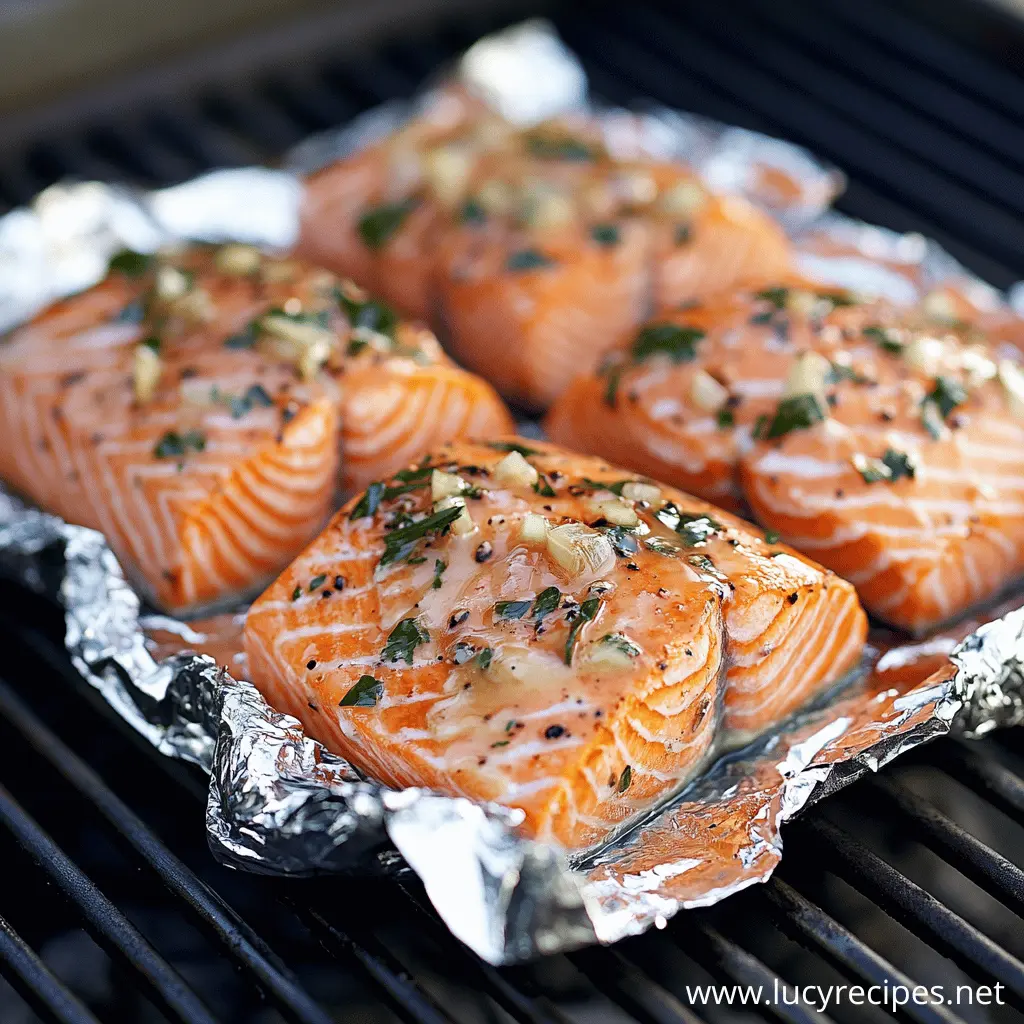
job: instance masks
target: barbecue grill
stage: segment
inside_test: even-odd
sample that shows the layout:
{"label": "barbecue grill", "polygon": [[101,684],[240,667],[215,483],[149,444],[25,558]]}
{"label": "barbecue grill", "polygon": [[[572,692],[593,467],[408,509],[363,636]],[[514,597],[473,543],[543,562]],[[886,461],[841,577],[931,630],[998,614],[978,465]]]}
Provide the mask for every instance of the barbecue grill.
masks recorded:
{"label": "barbecue grill", "polygon": [[[330,1021],[491,1022],[685,1022],[759,1019],[860,1021],[892,1019],[880,1008],[841,1003],[820,1014],[805,1001],[726,1007],[692,996],[692,987],[736,983],[792,992],[795,984],[1000,986],[1005,1005],[905,1006],[898,1018],[926,1022],[1019,1020],[1024,1000],[1024,760],[1020,729],[974,744],[936,742],[827,801],[786,830],[787,853],[777,877],[710,910],[683,913],[659,933],[514,969],[496,970],[476,959],[436,920],[414,878],[279,881],[232,872],[211,861],[201,824],[206,779],[188,766],[162,758],[110,713],[74,672],[63,651],[57,610],[7,583],[0,590],[0,852],[7,870],[0,907],[0,1021],[21,1024],[35,1018],[80,1024],[157,1021],[326,1024]],[[992,7],[897,0],[727,0],[714,5],[566,0],[543,8],[586,64],[595,93],[617,103],[644,96],[802,143],[850,174],[839,209],[860,219],[933,236],[972,269],[1000,287],[1024,277],[1024,74],[1024,25]],[[411,94],[427,74],[482,34],[538,10],[538,5],[505,4],[498,14],[460,12],[390,25],[364,13],[359,30],[374,37],[355,46],[349,16],[329,13],[229,47],[0,125],[0,207],[18,205],[56,179],[100,177],[156,186],[184,179],[210,167],[272,161],[293,143],[381,101]]]}

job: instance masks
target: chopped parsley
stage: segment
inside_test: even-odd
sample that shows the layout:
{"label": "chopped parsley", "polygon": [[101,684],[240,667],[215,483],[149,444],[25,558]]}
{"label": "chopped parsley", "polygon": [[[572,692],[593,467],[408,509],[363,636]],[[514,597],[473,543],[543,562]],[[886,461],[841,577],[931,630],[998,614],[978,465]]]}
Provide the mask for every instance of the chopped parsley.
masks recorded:
{"label": "chopped parsley", "polygon": [[863,384],[867,382],[868,378],[859,373],[849,366],[835,362],[831,362],[829,371],[826,376],[825,381],[826,384],[837,384],[845,380],[849,380],[857,384]]}
{"label": "chopped parsley", "polygon": [[616,408],[617,402],[617,395],[621,380],[623,369],[621,365],[617,364],[611,364],[607,370],[607,381],[604,393],[604,402],[611,408]]}
{"label": "chopped parsley", "polygon": [[632,778],[632,771],[630,765],[626,765],[623,770],[618,780],[616,789],[618,794],[623,794],[627,791],[631,784]]}
{"label": "chopped parsley", "polygon": [[781,310],[786,307],[790,290],[784,287],[775,287],[760,291],[755,294],[755,298],[769,302],[777,310]]}
{"label": "chopped parsley", "polygon": [[140,342],[141,345],[150,349],[155,353],[159,354],[160,352],[162,343],[160,338],[154,335],[146,338]]}
{"label": "chopped parsley", "polygon": [[326,582],[327,576],[326,574],[320,574],[313,578],[308,585],[309,592],[314,592]]}
{"label": "chopped parsley", "polygon": [[710,535],[722,529],[721,525],[708,515],[682,512],[675,504],[668,502],[654,514],[657,519],[680,535],[686,546],[691,547],[706,542]]}
{"label": "chopped parsley", "polygon": [[604,531],[617,554],[623,557],[628,557],[636,553],[639,549],[638,540],[624,527],[616,526],[608,528]]}
{"label": "chopped parsley", "polygon": [[384,495],[386,488],[382,482],[372,482],[351,511],[349,518],[353,520],[374,515]]}
{"label": "chopped parsley", "polygon": [[529,154],[539,159],[572,161],[577,162],[589,162],[595,160],[599,154],[596,148],[582,140],[571,136],[557,136],[542,132],[531,132],[526,135],[526,147]]}
{"label": "chopped parsley", "polygon": [[853,298],[845,292],[818,292],[818,298],[825,301],[829,302],[833,308],[847,307],[855,305],[857,300]]}
{"label": "chopped parsley", "polygon": [[486,670],[490,666],[493,656],[493,652],[491,648],[487,647],[487,648],[482,649],[476,657],[477,664],[481,670]]}
{"label": "chopped parsley", "polygon": [[696,343],[705,336],[705,332],[697,328],[681,326],[668,322],[651,324],[641,329],[634,342],[632,349],[634,360],[639,362],[658,354],[666,354],[676,363],[693,361],[697,356]]}
{"label": "chopped parsley", "polygon": [[632,480],[624,480],[612,483],[596,481],[589,478],[583,477],[581,483],[594,491],[607,490],[621,497],[623,488],[626,484],[637,482]]}
{"label": "chopped parsley", "polygon": [[764,541],[768,544],[775,544],[779,542],[781,535],[778,531],[772,530],[766,530],[764,533]]}
{"label": "chopped parsley", "polygon": [[861,457],[855,457],[854,463],[865,482],[870,484],[882,481],[895,482],[902,478],[914,479],[916,472],[916,466],[912,458],[906,453],[888,447],[880,459],[872,459]]}
{"label": "chopped parsley", "polygon": [[231,415],[235,420],[243,417],[254,408],[268,408],[274,405],[273,399],[260,384],[252,384],[242,396],[230,396],[228,403]]}
{"label": "chopped parsley", "polygon": [[506,269],[511,272],[520,272],[541,269],[553,265],[554,261],[535,248],[527,248],[510,253],[505,262]]}
{"label": "chopped parsley", "polygon": [[721,408],[716,414],[716,423],[719,429],[727,429],[735,426],[735,419],[733,411],[727,408]]}
{"label": "chopped parsley", "polygon": [[924,400],[934,402],[944,420],[957,407],[967,401],[967,393],[963,386],[954,380],[941,375],[936,377],[933,391]]}
{"label": "chopped parsley", "polygon": [[595,242],[603,247],[613,247],[619,244],[621,240],[621,234],[618,226],[611,224],[597,224],[592,227],[590,233],[592,238]]}
{"label": "chopped parsley", "polygon": [[153,453],[156,458],[163,458],[184,457],[189,451],[198,453],[204,451],[206,444],[205,436],[199,430],[191,429],[181,434],[174,431],[169,431],[163,435],[154,448]]}
{"label": "chopped parsley", "polygon": [[673,237],[675,245],[680,247],[689,243],[692,237],[692,230],[689,224],[678,224],[675,228]]}
{"label": "chopped parsley", "polygon": [[904,346],[893,334],[889,329],[878,326],[868,326],[863,329],[862,334],[876,342],[882,350],[894,354],[900,354],[903,350]]}
{"label": "chopped parsley", "polygon": [[440,559],[435,560],[434,575],[431,584],[431,589],[440,589],[442,585],[442,577],[447,568],[447,563]]}
{"label": "chopped parsley", "polygon": [[364,243],[370,248],[375,250],[383,248],[391,238],[400,228],[417,204],[415,199],[407,199],[399,202],[381,204],[366,211],[359,219],[357,229]]}
{"label": "chopped parsley", "polygon": [[521,600],[519,601],[508,601],[496,603],[494,607],[494,614],[497,619],[520,619],[524,617],[531,608],[531,601],[527,600]]}
{"label": "chopped parsley", "polygon": [[129,277],[138,278],[145,274],[150,268],[154,261],[154,256],[125,248],[113,255],[108,264],[108,273],[119,273]]}
{"label": "chopped parsley", "polygon": [[576,616],[571,623],[565,647],[565,664],[571,666],[574,652],[581,629],[588,622],[592,621],[597,615],[600,605],[600,598],[594,597],[583,601]]}
{"label": "chopped parsley", "polygon": [[249,349],[254,347],[260,332],[255,320],[249,323],[239,332],[226,338],[224,342],[224,346],[230,349]]}
{"label": "chopped parsley", "polygon": [[385,303],[372,299],[361,301],[348,297],[339,289],[335,289],[335,295],[338,303],[353,329],[363,328],[385,336],[393,341],[399,318],[393,309]]}
{"label": "chopped parsley", "polygon": [[291,596],[291,601],[297,601],[301,597],[303,592],[302,587],[297,585],[293,590]]}
{"label": "chopped parsley", "polygon": [[462,223],[467,224],[480,225],[486,222],[487,216],[484,207],[476,200],[471,198],[465,201],[462,206],[460,212],[460,219]]}
{"label": "chopped parsley", "polygon": [[485,446],[497,451],[509,453],[510,452],[515,452],[525,457],[541,454],[538,450],[530,448],[528,446],[515,442],[493,441],[495,442],[486,442]]}
{"label": "chopped parsley", "polygon": [[385,550],[379,565],[384,566],[409,557],[415,548],[418,541],[430,533],[446,529],[462,513],[464,506],[460,504],[439,511],[419,521],[416,521],[385,535]]}
{"label": "chopped parsley", "polygon": [[339,702],[339,706],[344,707],[348,706],[357,707],[375,707],[383,694],[384,684],[370,675],[363,675],[347,692]]}
{"label": "chopped parsley", "polygon": [[771,439],[781,437],[796,429],[806,429],[825,419],[825,415],[817,398],[812,394],[803,394],[784,399],[779,404],[773,417],[764,432],[764,438]]}
{"label": "chopped parsley", "polygon": [[552,612],[557,608],[562,596],[558,588],[553,586],[544,589],[538,594],[533,604],[532,617],[539,620]]}
{"label": "chopped parsley", "polygon": [[538,494],[544,497],[557,497],[556,492],[551,485],[547,477],[543,474],[539,472],[537,481],[532,485],[532,489]]}
{"label": "chopped parsley", "polygon": [[428,631],[414,618],[408,618],[400,621],[394,628],[389,635],[382,654],[382,660],[392,662],[404,661],[408,664],[412,665],[415,648],[420,645],[429,642],[430,638]]}
{"label": "chopped parsley", "polygon": [[640,646],[623,634],[619,633],[607,634],[598,642],[617,651],[630,658],[635,658],[642,654],[642,650]]}
{"label": "chopped parsley", "polygon": [[677,556],[681,553],[681,548],[669,540],[655,536],[644,538],[644,544],[646,548],[658,554],[671,557]]}

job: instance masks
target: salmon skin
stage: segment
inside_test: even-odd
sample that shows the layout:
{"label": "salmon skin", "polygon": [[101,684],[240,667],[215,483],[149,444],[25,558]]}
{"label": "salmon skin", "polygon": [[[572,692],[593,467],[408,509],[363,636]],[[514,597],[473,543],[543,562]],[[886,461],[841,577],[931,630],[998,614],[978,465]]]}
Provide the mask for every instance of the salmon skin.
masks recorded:
{"label": "salmon skin", "polygon": [[389,309],[333,275],[289,260],[270,259],[247,247],[188,248],[152,257],[128,252],[117,255],[104,282],[53,306],[0,344],[0,410],[8,442],[0,453],[0,476],[47,510],[103,532],[126,568],[153,602],[172,611],[191,610],[262,587],[315,535],[336,505],[341,447],[346,453],[345,480],[355,487],[396,468],[427,446],[471,431],[508,429],[509,415],[489,385],[452,366],[426,330],[400,322]]}
{"label": "salmon skin", "polygon": [[527,833],[572,849],[589,848],[692,779],[715,751],[744,742],[777,723],[858,664],[867,623],[852,586],[786,547],[766,541],[757,529],[698,499],[544,443],[504,437],[494,442],[447,445],[347,504],[320,536],[249,609],[243,635],[252,679],[273,706],[300,719],[308,732],[365,773],[393,787],[420,786],[521,809]]}
{"label": "salmon skin", "polygon": [[579,116],[522,129],[450,95],[431,117],[418,120],[384,140],[311,176],[307,183],[298,251],[375,290],[409,314],[432,320],[459,361],[487,377],[507,397],[530,409],[546,408],[577,373],[592,369],[654,309],[747,281],[772,279],[790,269],[791,248],[780,226],[742,199],[712,195],[683,165],[608,154],[598,121]]}
{"label": "salmon skin", "polygon": [[997,334],[935,312],[934,304],[906,309],[794,284],[755,292],[739,291],[672,314],[647,327],[606,371],[578,380],[551,412],[546,426],[555,440],[623,462],[736,509],[748,506],[758,521],[855,584],[866,607],[885,622],[917,632],[952,619],[1004,588],[1024,571],[1024,480],[1020,471],[1024,429],[1024,378],[1017,363],[1006,359]]}

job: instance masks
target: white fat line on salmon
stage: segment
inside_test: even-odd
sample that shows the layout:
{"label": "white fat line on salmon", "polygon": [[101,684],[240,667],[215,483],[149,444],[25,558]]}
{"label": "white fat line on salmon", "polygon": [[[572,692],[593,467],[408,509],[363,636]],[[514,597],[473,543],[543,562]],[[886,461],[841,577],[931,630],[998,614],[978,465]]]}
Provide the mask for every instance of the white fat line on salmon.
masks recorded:
{"label": "white fat line on salmon", "polygon": [[668,464],[678,466],[688,473],[699,474],[707,468],[707,462],[702,453],[698,452],[686,438],[675,440],[656,436],[652,436],[645,439],[644,447],[655,457]]}
{"label": "white fat line on salmon", "polygon": [[586,743],[586,737],[568,733],[556,740],[541,739],[523,743],[519,742],[506,748],[501,748],[488,756],[488,763],[497,766],[506,767],[520,761],[532,759],[534,755],[538,755],[576,748]]}
{"label": "white fat line on salmon", "polygon": [[674,755],[680,754],[691,746],[698,745],[703,741],[703,733],[699,730],[695,732],[687,739],[681,739],[673,729],[679,727],[673,718],[667,718],[662,732],[655,733],[640,720],[631,715],[624,715],[624,721],[632,733],[641,738],[647,743],[661,746]]}
{"label": "white fat line on salmon", "polygon": [[[368,631],[382,635],[380,628],[376,623],[368,623],[336,621],[325,624],[316,623],[308,625],[292,627],[278,634],[277,641],[278,645],[312,637],[345,635]],[[300,606],[302,598],[297,598],[293,606]],[[314,591],[312,597],[319,592]]]}
{"label": "white fat line on salmon", "polygon": [[[407,433],[409,424],[432,423],[430,408],[436,418],[439,403],[430,396],[424,394],[422,390],[418,390],[412,395],[397,383],[394,385],[395,399],[392,408],[394,414],[385,421],[378,419],[375,424],[377,434],[375,451],[390,451],[400,447],[399,442]],[[418,431],[414,429],[412,434],[416,435]]]}

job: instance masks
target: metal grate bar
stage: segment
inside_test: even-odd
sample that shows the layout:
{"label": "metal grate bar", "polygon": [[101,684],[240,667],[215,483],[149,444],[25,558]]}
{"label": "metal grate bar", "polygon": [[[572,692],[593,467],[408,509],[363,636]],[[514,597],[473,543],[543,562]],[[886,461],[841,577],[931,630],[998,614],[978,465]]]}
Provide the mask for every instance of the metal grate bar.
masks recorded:
{"label": "metal grate bar", "polygon": [[[765,994],[761,1007],[786,1024],[829,1024],[831,1017],[808,1006],[799,999],[791,1006],[781,997],[786,983],[754,956],[696,915],[679,923],[670,931],[671,936],[690,957],[714,973],[736,984],[759,989]],[[777,986],[780,998],[775,998]]]}
{"label": "metal grate bar", "polygon": [[99,942],[138,972],[155,1000],[176,1018],[188,1024],[216,1024],[216,1020],[200,999],[177,973],[30,816],[21,807],[5,787],[0,784],[0,821],[73,904]]}
{"label": "metal grate bar", "polygon": [[1018,914],[1024,913],[1024,871],[969,833],[927,802],[891,778],[872,778],[870,782],[870,793],[882,795],[897,812],[916,826],[920,835],[931,848],[965,875],[1000,901],[1008,905]]}
{"label": "metal grate bar", "polygon": [[983,797],[1004,814],[1019,822],[1024,822],[1024,780],[990,756],[984,757],[972,741],[956,741],[951,743],[944,743],[933,751],[933,760],[952,777]]}
{"label": "metal grate bar", "polygon": [[[795,939],[821,951],[831,963],[871,984],[903,985],[912,990],[915,983],[843,926],[777,876],[764,889],[764,895],[776,911],[775,918],[782,928]],[[924,1024],[961,1024],[961,1020],[944,1006],[909,1004],[901,1009],[901,1015]]]}
{"label": "metal grate bar", "polygon": [[976,976],[979,969],[1007,987],[1008,1001],[1024,1008],[1024,965],[926,891],[871,851],[843,829],[824,819],[812,818],[803,826],[827,855],[829,866],[873,899],[897,920],[935,948],[951,957],[971,976]]}
{"label": "metal grate bar", "polygon": [[47,1020],[59,1024],[100,1024],[97,1020],[46,966],[4,918],[0,916],[0,960],[6,968],[6,972],[23,997]]}
{"label": "metal grate bar", "polygon": [[223,900],[202,883],[106,785],[98,775],[83,761],[18,698],[6,683],[0,681],[0,713],[55,770],[83,796],[91,802],[157,873],[166,887],[190,907],[264,992],[293,1020],[301,1024],[330,1024],[330,1017],[319,1008],[253,932]]}

